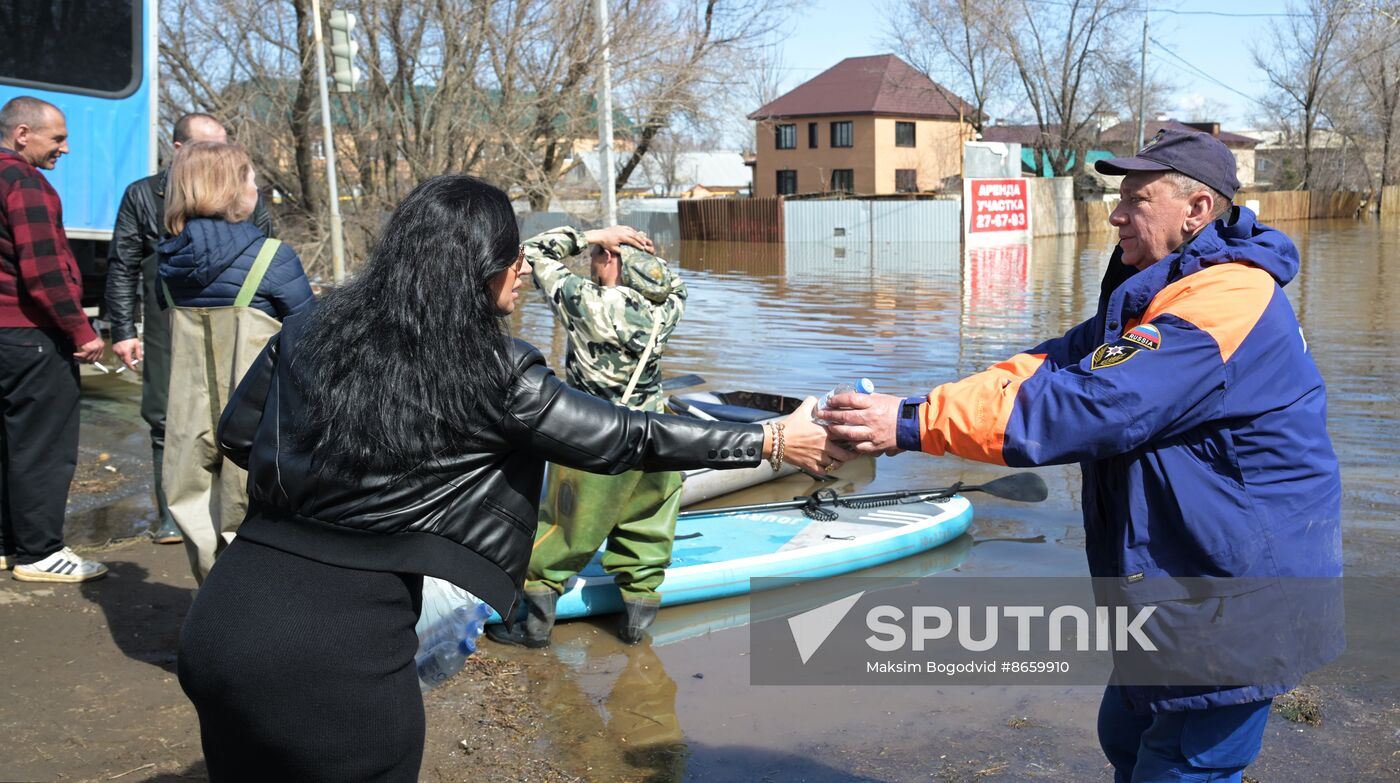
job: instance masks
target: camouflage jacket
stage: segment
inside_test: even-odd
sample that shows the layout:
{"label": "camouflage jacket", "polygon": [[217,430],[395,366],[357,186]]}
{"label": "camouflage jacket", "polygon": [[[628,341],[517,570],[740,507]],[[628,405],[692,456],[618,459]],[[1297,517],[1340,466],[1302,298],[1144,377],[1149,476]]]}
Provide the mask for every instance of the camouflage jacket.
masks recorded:
{"label": "camouflage jacket", "polygon": [[661,413],[664,403],[660,387],[660,364],[668,339],[683,315],[687,289],[677,274],[661,266],[669,292],[662,304],[655,304],[638,291],[622,285],[605,287],[569,270],[561,261],[588,248],[581,231],[566,226],[539,234],[523,242],[525,256],[533,268],[533,281],[566,331],[568,344],[564,374],[568,385],[610,401],[619,403],[654,328],[654,317],[659,316],[660,324],[656,343],[630,401],[630,407]]}

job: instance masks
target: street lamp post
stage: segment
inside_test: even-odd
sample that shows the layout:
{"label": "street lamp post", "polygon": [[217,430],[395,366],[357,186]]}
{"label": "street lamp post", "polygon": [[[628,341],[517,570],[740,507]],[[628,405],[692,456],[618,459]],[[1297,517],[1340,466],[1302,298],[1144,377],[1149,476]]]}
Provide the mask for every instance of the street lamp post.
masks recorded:
{"label": "street lamp post", "polygon": [[336,284],[343,282],[345,275],[344,251],[336,169],[336,158],[331,120],[321,16],[320,0],[311,0],[318,81],[322,120],[323,142],[329,198],[333,275]]}

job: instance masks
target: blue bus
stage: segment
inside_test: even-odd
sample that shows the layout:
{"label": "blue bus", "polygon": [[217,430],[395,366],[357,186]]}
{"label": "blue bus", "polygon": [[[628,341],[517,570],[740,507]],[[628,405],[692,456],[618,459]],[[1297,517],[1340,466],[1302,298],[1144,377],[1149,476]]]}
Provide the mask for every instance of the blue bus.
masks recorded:
{"label": "blue bus", "polygon": [[107,250],[122,192],[130,182],[155,172],[157,163],[158,0],[20,0],[0,3],[0,30],[6,31],[0,49],[0,105],[18,95],[30,95],[57,105],[66,115],[71,153],[60,159],[54,171],[44,172],[62,199],[66,232],[84,273],[84,304],[101,302]]}

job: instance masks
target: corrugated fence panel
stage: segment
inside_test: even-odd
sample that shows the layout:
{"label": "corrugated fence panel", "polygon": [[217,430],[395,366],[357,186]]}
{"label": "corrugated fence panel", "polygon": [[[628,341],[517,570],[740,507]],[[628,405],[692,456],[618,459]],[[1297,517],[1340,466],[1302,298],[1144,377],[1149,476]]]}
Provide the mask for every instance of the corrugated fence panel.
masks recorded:
{"label": "corrugated fence panel", "polygon": [[683,240],[715,241],[783,242],[783,218],[784,206],[782,198],[742,198],[686,199],[679,202],[680,233]]}
{"label": "corrugated fence panel", "polygon": [[849,244],[868,244],[871,240],[870,211],[868,202],[851,199],[830,201],[789,201],[784,206],[784,239],[789,242],[816,242],[836,240]]}
{"label": "corrugated fence panel", "polygon": [[1053,236],[1076,233],[1076,219],[1073,184],[1073,177],[1056,177],[1054,178],[1029,178],[1032,214],[1032,231],[1034,236]]}
{"label": "corrugated fence panel", "polygon": [[830,201],[788,201],[784,208],[785,236],[788,242],[827,242],[854,246],[876,242],[956,242],[960,240],[961,203],[953,200],[867,200],[847,199]]}
{"label": "corrugated fence panel", "polygon": [[954,200],[914,200],[910,201],[869,201],[872,238],[877,242],[959,242],[961,238],[961,202]]}

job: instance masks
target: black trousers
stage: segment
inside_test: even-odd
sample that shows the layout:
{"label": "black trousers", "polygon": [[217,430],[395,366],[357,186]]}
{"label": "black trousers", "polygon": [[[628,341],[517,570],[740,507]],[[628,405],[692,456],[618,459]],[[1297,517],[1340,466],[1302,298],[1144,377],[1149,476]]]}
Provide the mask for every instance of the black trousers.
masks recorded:
{"label": "black trousers", "polygon": [[170,377],[171,347],[169,311],[160,308],[155,289],[158,284],[158,254],[153,254],[144,260],[142,274],[143,285],[142,378],[142,396],[141,413],[150,430],[154,473],[154,487],[161,524],[173,524],[164,492],[162,473],[166,415]]}
{"label": "black trousers", "polygon": [[414,628],[421,603],[422,577],[342,568],[313,561],[239,537],[228,546],[198,592],[181,632],[178,660],[179,683],[196,707],[210,783],[226,781],[295,781],[415,783],[424,747],[425,719],[414,659],[418,643]]}
{"label": "black trousers", "polygon": [[15,563],[24,564],[39,561],[63,547],[63,525],[69,489],[75,471],[78,451],[80,383],[71,340],[61,332],[32,328],[0,328],[0,552],[13,556]]}

